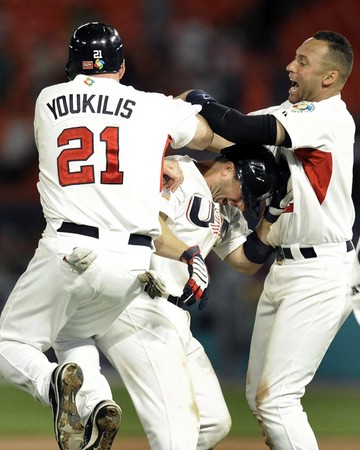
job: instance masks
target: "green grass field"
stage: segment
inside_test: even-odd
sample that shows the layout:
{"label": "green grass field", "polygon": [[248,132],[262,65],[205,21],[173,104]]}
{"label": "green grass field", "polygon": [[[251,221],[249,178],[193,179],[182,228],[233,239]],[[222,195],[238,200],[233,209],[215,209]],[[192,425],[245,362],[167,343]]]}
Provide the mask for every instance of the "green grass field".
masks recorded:
{"label": "green grass field", "polygon": [[[360,387],[327,388],[321,387],[309,387],[303,403],[315,432],[319,436],[337,436],[355,437],[360,436]],[[42,406],[29,395],[10,386],[0,383],[0,436],[43,435],[52,435],[53,429],[51,410]],[[233,420],[233,426],[229,437],[250,436],[259,436],[259,430],[248,409],[242,388],[224,388],[224,392]],[[122,433],[129,436],[144,436],[141,426],[128,394],[122,387],[113,389],[115,399],[121,406],[123,410]]]}

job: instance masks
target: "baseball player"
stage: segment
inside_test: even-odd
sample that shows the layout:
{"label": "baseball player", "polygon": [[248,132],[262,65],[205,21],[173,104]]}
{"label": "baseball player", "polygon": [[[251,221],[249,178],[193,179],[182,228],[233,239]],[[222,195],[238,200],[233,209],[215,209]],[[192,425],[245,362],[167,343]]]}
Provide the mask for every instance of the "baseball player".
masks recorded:
{"label": "baseball player", "polygon": [[[351,302],[347,292],[353,258],[352,229],[354,221],[354,208],[351,196],[352,188],[355,123],[339,94],[352,70],[353,51],[346,38],[332,31],[318,31],[296,50],[295,58],[286,68],[291,83],[288,101],[248,116],[219,104],[204,92],[193,91],[188,94],[188,101],[203,104],[202,113],[216,133],[233,142],[275,144],[274,151],[286,157],[291,173],[293,200],[278,219],[277,213],[281,208],[268,209],[264,216],[273,222],[268,237],[269,243],[277,248],[277,257],[269,272],[258,304],[251,345],[247,377],[247,399],[254,416],[258,420],[269,448],[280,450],[317,450],[318,445],[301,403],[306,387],[313,378],[331,342],[351,310]],[[266,247],[258,242],[258,249],[266,254]]]}
{"label": "baseball player", "polygon": [[[91,370],[86,374],[78,364],[70,362],[60,366],[46,359],[44,352],[52,346],[57,335],[63,338],[84,339],[105,331],[112,322],[144,288],[139,276],[148,271],[153,250],[152,241],[160,235],[159,210],[159,194],[161,190],[163,153],[170,140],[173,148],[188,146],[195,149],[207,148],[214,134],[204,120],[195,114],[202,108],[156,93],[145,93],[119,83],[125,71],[123,44],[117,31],[111,25],[95,22],[82,25],[72,34],[66,71],[70,81],[45,88],[36,100],[34,130],[39,156],[39,189],[43,211],[47,224],[34,256],[10,295],[0,318],[0,370],[3,378],[30,393],[44,404],[53,407],[55,434],[60,450],[109,449],[120,424],[121,410],[112,399],[109,388],[105,398],[100,390],[94,389],[77,402],[76,396],[84,381],[91,379]],[[199,299],[206,295],[207,273],[201,253],[183,244],[169,252],[189,267],[190,278],[184,289],[184,300]],[[84,246],[96,251],[97,258],[87,272],[77,273],[63,258],[75,248]]]}
{"label": "baseball player", "polygon": [[[96,344],[118,371],[132,399],[147,436],[151,450],[188,450],[213,448],[230,432],[231,420],[218,380],[202,345],[190,332],[190,313],[178,307],[184,282],[188,278],[187,267],[177,261],[154,255],[150,266],[165,281],[166,293],[162,298],[154,300],[145,293],[140,294],[117,319],[104,335],[96,337]],[[198,244],[204,257],[212,250],[236,270],[250,274],[254,273],[262,266],[248,261],[244,253],[244,244],[249,233],[247,223],[241,212],[246,206],[256,215],[260,199],[264,199],[273,194],[277,181],[277,168],[269,151],[269,161],[249,160],[239,160],[233,156],[237,149],[237,145],[227,149],[224,156],[214,161],[195,161],[186,156],[175,156],[184,174],[184,181],[174,194],[165,189],[162,194],[162,215],[167,227],[179,238],[190,246]],[[83,360],[84,366],[89,355],[96,355],[95,343],[88,339],[84,353],[83,341],[58,341],[55,347],[59,360]],[[257,230],[265,237],[270,225],[262,219]],[[198,308],[202,308],[206,305],[201,301]],[[95,361],[90,365],[95,368]]]}

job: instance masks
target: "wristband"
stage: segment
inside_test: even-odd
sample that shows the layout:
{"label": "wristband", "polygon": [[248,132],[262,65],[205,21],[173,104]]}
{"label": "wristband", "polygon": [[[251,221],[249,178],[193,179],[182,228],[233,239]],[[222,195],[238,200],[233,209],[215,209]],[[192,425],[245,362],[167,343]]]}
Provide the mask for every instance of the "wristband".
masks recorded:
{"label": "wristband", "polygon": [[272,223],[272,224],[276,222],[284,210],[283,209],[279,209],[271,206],[267,206],[264,211],[264,215],[263,213],[264,218],[267,222]]}
{"label": "wristband", "polygon": [[243,245],[244,253],[247,259],[251,262],[258,264],[263,264],[274,251],[275,249],[271,246],[263,243],[258,236],[256,231],[254,231],[248,235],[246,241]]}

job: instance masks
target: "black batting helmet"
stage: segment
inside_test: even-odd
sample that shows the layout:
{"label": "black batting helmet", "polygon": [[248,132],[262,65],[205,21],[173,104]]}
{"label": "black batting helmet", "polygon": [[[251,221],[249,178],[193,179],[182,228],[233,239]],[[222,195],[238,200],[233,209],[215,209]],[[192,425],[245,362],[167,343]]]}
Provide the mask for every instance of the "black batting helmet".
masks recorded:
{"label": "black batting helmet", "polygon": [[221,154],[234,163],[236,172],[240,182],[246,209],[255,217],[259,217],[260,211],[260,205],[262,201],[267,199],[273,195],[277,187],[278,181],[279,171],[273,154],[263,146],[244,146],[236,144],[222,150]]}
{"label": "black batting helmet", "polygon": [[124,60],[123,46],[122,41],[116,29],[107,24],[98,22],[91,22],[82,25],[73,32],[69,46],[69,56],[66,68],[66,74],[70,80],[74,79],[76,75],[81,74],[90,75],[104,73],[114,73],[118,72]]}

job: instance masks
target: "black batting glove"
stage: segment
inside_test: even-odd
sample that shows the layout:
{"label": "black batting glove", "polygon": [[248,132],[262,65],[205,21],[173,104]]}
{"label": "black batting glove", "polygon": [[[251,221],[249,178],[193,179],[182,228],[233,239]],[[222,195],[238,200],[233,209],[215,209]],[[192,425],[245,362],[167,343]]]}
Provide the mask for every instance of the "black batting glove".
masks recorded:
{"label": "black batting glove", "polygon": [[290,177],[291,173],[287,162],[283,157],[279,164],[279,175],[278,184],[276,189],[272,197],[269,205],[265,208],[264,213],[264,217],[267,221],[271,223],[275,223],[280,216],[284,211],[287,206],[292,199],[292,187]]}
{"label": "black batting glove", "polygon": [[187,94],[186,99],[186,101],[192,104],[199,104],[203,106],[204,105],[210,103],[217,103],[217,100],[214,98],[209,94],[202,90],[198,89],[194,90],[193,90]]}
{"label": "black batting glove", "polygon": [[201,311],[205,307],[208,297],[207,289],[209,282],[209,274],[204,260],[201,254],[199,246],[196,245],[189,248],[181,254],[180,260],[188,265],[189,279],[184,288],[182,296],[180,297],[180,301],[187,306],[191,306],[198,301],[199,303],[198,307]]}

